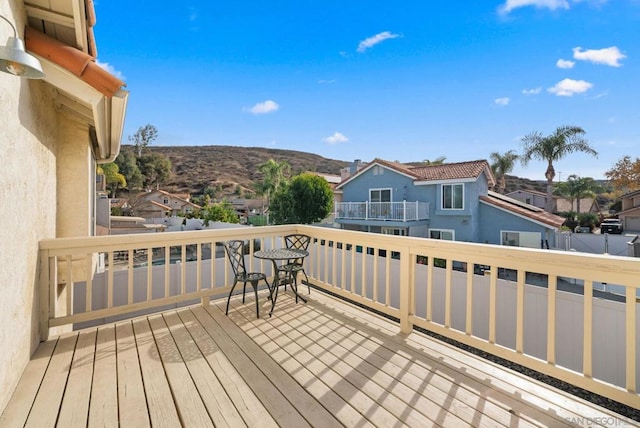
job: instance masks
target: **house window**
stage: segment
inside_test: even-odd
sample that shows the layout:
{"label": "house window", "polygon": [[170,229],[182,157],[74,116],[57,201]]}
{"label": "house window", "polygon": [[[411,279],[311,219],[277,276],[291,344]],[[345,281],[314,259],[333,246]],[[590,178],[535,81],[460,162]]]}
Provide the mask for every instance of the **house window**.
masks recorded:
{"label": "house window", "polygon": [[408,229],[404,228],[382,227],[381,229],[381,233],[384,234],[398,236],[408,236],[407,230]]}
{"label": "house window", "polygon": [[463,184],[453,184],[451,185],[442,185],[442,209],[450,209],[463,210]]}
{"label": "house window", "polygon": [[165,204],[165,205],[169,203],[169,199],[168,198],[164,198],[163,200],[163,204]]}
{"label": "house window", "polygon": [[443,229],[429,229],[429,238],[433,239],[437,239],[454,241],[455,239],[455,230]]}
{"label": "house window", "polygon": [[371,189],[370,192],[370,202],[391,202],[391,189]]}
{"label": "house window", "polygon": [[541,241],[542,237],[541,233],[537,232],[506,231],[501,231],[501,241],[502,245],[509,246],[521,247],[534,248],[541,248]]}

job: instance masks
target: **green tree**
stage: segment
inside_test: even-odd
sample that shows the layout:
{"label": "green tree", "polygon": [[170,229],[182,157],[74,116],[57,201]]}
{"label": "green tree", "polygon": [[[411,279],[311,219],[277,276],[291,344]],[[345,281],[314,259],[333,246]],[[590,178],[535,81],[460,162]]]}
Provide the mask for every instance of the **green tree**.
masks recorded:
{"label": "green tree", "polygon": [[522,142],[524,147],[524,152],[521,157],[522,164],[526,166],[528,162],[534,159],[547,162],[547,168],[545,174],[547,181],[547,197],[545,210],[550,213],[553,209],[553,181],[556,175],[553,163],[562,159],[568,154],[576,152],[582,152],[597,156],[597,152],[590,146],[588,142],[583,136],[585,132],[582,128],[574,126],[559,126],[552,135],[544,136],[538,132],[531,133],[522,138]]}
{"label": "green tree", "polygon": [[273,219],[276,224],[310,224],[322,220],[331,212],[333,200],[333,193],[328,183],[324,178],[311,173],[304,173],[294,177],[288,185],[282,187],[279,191],[274,194],[270,207],[270,211]]}
{"label": "green tree", "polygon": [[124,175],[127,182],[127,188],[131,191],[142,189],[143,185],[143,176],[138,165],[136,156],[131,149],[123,149],[114,161],[119,166],[119,172]]}
{"label": "green tree", "polygon": [[199,216],[204,222],[205,226],[208,226],[210,222],[214,222],[239,223],[240,221],[239,217],[235,209],[231,203],[225,200],[222,202],[205,206],[199,212]]}
{"label": "green tree", "polygon": [[506,175],[513,171],[516,160],[520,157],[512,149],[502,154],[495,152],[491,153],[490,157],[492,162],[491,167],[493,173],[498,183],[498,189],[500,193],[504,193],[506,186]]}
{"label": "green tree", "polygon": [[156,139],[158,135],[158,132],[156,127],[150,124],[148,124],[143,127],[139,128],[134,135],[128,137],[129,142],[133,144],[135,148],[136,155],[139,159],[142,156],[144,149]]}
{"label": "green tree", "polygon": [[636,190],[640,188],[640,158],[635,157],[635,161],[632,161],[630,156],[625,156],[617,161],[613,167],[605,173],[605,175],[615,189],[623,193]]}
{"label": "green tree", "polygon": [[291,168],[288,162],[284,161],[280,162],[270,158],[269,160],[259,165],[257,170],[262,174],[262,179],[256,183],[256,191],[259,195],[266,196],[267,200],[267,206],[271,207],[271,198],[282,186],[287,184]]}
{"label": "green tree", "polygon": [[568,199],[571,203],[571,211],[574,207],[573,204],[576,200],[576,212],[581,213],[580,205],[581,199],[588,198],[595,198],[597,192],[604,191],[591,177],[580,177],[572,173],[567,179],[568,180],[557,184],[554,193]]}
{"label": "green tree", "polygon": [[111,197],[116,197],[117,192],[118,188],[123,188],[127,186],[127,182],[125,176],[119,172],[119,166],[114,162],[110,162],[112,163],[103,164],[100,168],[105,176],[106,185],[110,192]]}
{"label": "green tree", "polygon": [[143,176],[143,186],[147,189],[151,189],[154,187],[158,188],[165,183],[169,179],[171,172],[171,161],[165,156],[158,153],[150,153],[142,156],[138,159],[138,165]]}

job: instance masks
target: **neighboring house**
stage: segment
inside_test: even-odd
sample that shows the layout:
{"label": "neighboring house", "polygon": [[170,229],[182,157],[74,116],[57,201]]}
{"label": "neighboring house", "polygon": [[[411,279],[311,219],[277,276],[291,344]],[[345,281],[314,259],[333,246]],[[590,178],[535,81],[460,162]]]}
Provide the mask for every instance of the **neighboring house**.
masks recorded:
{"label": "neighboring house", "polygon": [[[4,285],[0,302],[0,401],[0,410],[4,408],[39,341],[39,268],[39,242],[51,238],[93,236],[97,229],[95,219],[96,189],[103,188],[96,180],[96,164],[112,162],[119,153],[128,97],[123,82],[95,63],[96,48],[93,33],[94,17],[93,0],[61,0],[32,3],[26,6],[22,0],[0,0],[0,13],[17,29],[17,37],[25,40],[26,50],[40,61],[45,77],[41,80],[30,80],[0,71],[0,127],[2,134],[0,153],[4,172],[0,178],[0,193],[3,201],[12,201],[0,205],[1,228],[0,272]],[[88,258],[80,256],[71,260],[75,278],[82,278],[90,266],[81,266]],[[0,20],[0,39],[4,45],[8,37],[14,37],[13,30],[7,22]],[[61,280],[57,291],[63,310],[67,297],[67,288]]]}
{"label": "neighboring house", "polygon": [[344,229],[396,235],[496,244],[536,247],[547,246],[564,221],[561,217],[547,213],[542,209],[487,190],[495,184],[495,179],[486,160],[413,167],[376,159],[339,184],[336,189],[343,191],[343,201],[336,206],[335,221]]}
{"label": "neighboring house", "polygon": [[169,216],[175,216],[187,214],[201,208],[199,205],[193,203],[188,200],[188,195],[183,195],[179,196],[162,190],[155,190],[143,194],[138,197],[138,201],[135,208],[135,214],[141,217],[148,218],[155,218]]}
{"label": "neighboring house", "polygon": [[[521,189],[523,190],[518,190],[507,193],[505,196],[518,200],[527,204],[532,205],[544,209],[546,206],[547,197],[546,193],[534,190],[528,189]],[[553,208],[553,212],[557,212],[556,207],[557,196],[553,196],[554,203]]]}
{"label": "neighboring house", "polygon": [[[556,213],[568,212],[573,211],[583,213],[600,213],[600,206],[594,198],[585,198],[581,199],[579,205],[577,200],[570,201],[569,199],[553,195],[553,212]],[[528,189],[524,189],[511,192],[504,195],[531,205],[544,209],[546,205],[547,196],[546,193]]]}
{"label": "neighboring house", "polygon": [[560,213],[573,211],[577,213],[592,213],[596,214],[600,213],[600,207],[598,203],[595,198],[584,198],[580,199],[579,204],[577,199],[572,201],[568,199],[558,197],[560,198],[556,198],[556,209],[554,212]]}
{"label": "neighboring house", "polygon": [[264,199],[250,199],[240,198],[236,199],[231,199],[227,201],[234,207],[242,223],[248,223],[248,219],[249,217],[263,214],[265,203]]}
{"label": "neighboring house", "polygon": [[623,228],[625,232],[633,231],[635,232],[640,231],[640,190],[636,190],[622,196],[622,210],[617,214],[619,219],[623,222]]}

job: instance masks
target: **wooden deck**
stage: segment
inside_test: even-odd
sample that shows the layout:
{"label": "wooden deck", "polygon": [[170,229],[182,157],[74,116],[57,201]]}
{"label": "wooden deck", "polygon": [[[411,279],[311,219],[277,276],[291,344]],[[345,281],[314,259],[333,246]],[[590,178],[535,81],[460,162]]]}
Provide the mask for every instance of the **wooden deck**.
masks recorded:
{"label": "wooden deck", "polygon": [[260,297],[262,319],[256,319],[254,299],[249,293],[246,305],[235,299],[228,318],[224,313],[224,302],[214,302],[208,307],[195,306],[77,332],[40,344],[0,420],[0,427],[71,427],[116,426],[131,427],[280,426],[287,427],[442,426],[463,427],[596,425],[596,420],[606,426],[633,426],[632,421],[423,335],[401,336],[396,324],[313,290],[308,304],[296,304],[290,293],[281,293],[272,319],[267,317],[269,303],[264,292]]}

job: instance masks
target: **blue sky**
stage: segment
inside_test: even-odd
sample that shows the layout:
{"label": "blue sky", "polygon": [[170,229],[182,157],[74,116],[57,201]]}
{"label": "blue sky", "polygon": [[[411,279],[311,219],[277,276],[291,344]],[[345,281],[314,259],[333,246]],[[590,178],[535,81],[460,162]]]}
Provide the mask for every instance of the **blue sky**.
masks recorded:
{"label": "blue sky", "polygon": [[[159,137],[153,145],[227,145],[299,150],[341,160],[380,158],[405,162],[444,157],[450,162],[489,158],[490,152],[521,151],[521,137],[536,130],[549,135],[559,124],[582,126],[591,145],[600,153],[598,159],[576,153],[555,165],[563,180],[570,174],[601,179],[622,155],[640,156],[640,0],[521,0],[464,2],[428,1],[377,2],[353,0],[131,2],[122,0],[96,0],[97,23],[95,27],[99,62],[126,81],[130,95],[123,141],[148,122],[158,127]],[[526,168],[518,164],[513,174],[543,181],[546,164],[533,161]]]}

